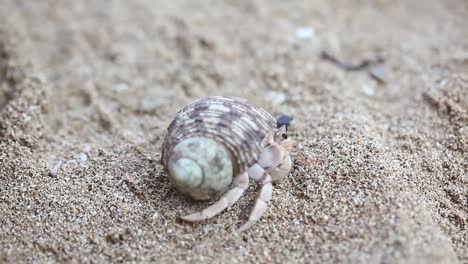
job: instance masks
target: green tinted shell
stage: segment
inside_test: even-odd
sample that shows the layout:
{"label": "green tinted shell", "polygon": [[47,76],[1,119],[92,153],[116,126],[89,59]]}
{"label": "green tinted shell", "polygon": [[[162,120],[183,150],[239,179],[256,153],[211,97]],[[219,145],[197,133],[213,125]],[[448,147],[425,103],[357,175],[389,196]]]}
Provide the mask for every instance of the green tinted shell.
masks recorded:
{"label": "green tinted shell", "polygon": [[275,119],[266,111],[250,104],[245,99],[228,97],[210,97],[196,101],[179,111],[169,127],[162,149],[162,162],[171,182],[180,192],[198,200],[207,200],[223,192],[230,184],[234,175],[244,172],[251,166],[256,163],[263,147],[263,140],[266,136],[276,125]]}

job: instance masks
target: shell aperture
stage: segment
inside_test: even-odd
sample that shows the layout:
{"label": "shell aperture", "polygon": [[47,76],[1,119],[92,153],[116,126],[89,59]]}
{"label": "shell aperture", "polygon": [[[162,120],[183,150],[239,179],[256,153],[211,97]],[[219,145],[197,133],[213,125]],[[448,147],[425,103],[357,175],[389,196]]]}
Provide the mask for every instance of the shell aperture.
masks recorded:
{"label": "shell aperture", "polygon": [[228,152],[223,146],[212,139],[200,137],[194,137],[184,140],[175,146],[169,159],[168,166],[169,178],[173,185],[181,192],[197,200],[207,200],[212,198],[219,192],[226,189],[232,181],[233,173],[233,168],[230,156]]}

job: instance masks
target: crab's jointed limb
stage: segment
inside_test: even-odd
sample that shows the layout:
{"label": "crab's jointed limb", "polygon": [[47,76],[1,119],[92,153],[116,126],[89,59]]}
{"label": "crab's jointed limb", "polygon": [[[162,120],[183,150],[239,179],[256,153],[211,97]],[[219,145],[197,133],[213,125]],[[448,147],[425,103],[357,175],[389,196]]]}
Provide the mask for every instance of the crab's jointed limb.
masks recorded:
{"label": "crab's jointed limb", "polygon": [[246,172],[239,175],[235,178],[234,183],[235,187],[230,190],[224,195],[222,196],[220,200],[200,212],[194,213],[180,217],[184,220],[190,222],[197,222],[205,220],[213,217],[217,215],[234,204],[234,203],[238,201],[248,187],[249,178],[247,172]]}
{"label": "crab's jointed limb", "polygon": [[267,208],[268,203],[271,199],[273,188],[272,184],[272,180],[270,176],[262,167],[257,164],[248,169],[249,176],[255,181],[261,184],[262,186],[260,193],[257,198],[255,202],[254,206],[250,214],[248,221],[240,227],[238,231],[242,232],[248,229],[258,221],[265,212]]}
{"label": "crab's jointed limb", "polygon": [[239,228],[240,232],[245,231],[257,222],[267,209],[268,203],[271,198],[273,188],[272,183],[277,182],[286,177],[289,173],[292,167],[292,162],[289,151],[295,143],[289,139],[283,139],[278,143],[274,141],[273,137],[267,141],[267,145],[263,150],[259,161],[248,170],[249,176],[251,178],[262,185],[260,193],[256,200],[253,208],[247,222]]}

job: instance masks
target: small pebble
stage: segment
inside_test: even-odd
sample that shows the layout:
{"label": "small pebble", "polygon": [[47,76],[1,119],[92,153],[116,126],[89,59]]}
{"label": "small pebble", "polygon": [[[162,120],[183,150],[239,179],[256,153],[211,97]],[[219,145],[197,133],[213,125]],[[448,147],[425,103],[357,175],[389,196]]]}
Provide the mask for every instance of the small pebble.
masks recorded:
{"label": "small pebble", "polygon": [[301,39],[310,39],[314,37],[315,35],[315,31],[313,28],[309,27],[299,27],[298,29],[297,27],[295,34],[296,38]]}
{"label": "small pebble", "polygon": [[269,101],[270,102],[274,105],[280,105],[286,101],[286,96],[284,93],[276,91],[268,91],[265,96],[265,100]]}
{"label": "small pebble", "polygon": [[366,93],[365,94],[369,96],[373,96],[375,94],[375,90],[371,87],[366,85],[362,85],[361,88],[362,92]]}
{"label": "small pebble", "polygon": [[85,153],[83,153],[83,152],[79,154],[79,159],[82,163],[83,162],[87,161],[88,157]]}

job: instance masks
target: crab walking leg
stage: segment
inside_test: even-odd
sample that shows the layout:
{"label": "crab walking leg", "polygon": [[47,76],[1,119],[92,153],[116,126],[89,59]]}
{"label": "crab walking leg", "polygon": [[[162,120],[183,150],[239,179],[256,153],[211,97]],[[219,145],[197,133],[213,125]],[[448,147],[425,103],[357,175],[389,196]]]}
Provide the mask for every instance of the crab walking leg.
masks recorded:
{"label": "crab walking leg", "polygon": [[272,182],[275,183],[280,182],[280,181],[288,176],[291,170],[292,166],[292,161],[290,156],[289,155],[285,155],[283,161],[276,167],[275,167],[269,171],[268,171],[272,179]]}
{"label": "crab walking leg", "polygon": [[217,215],[238,201],[248,187],[249,180],[247,172],[245,172],[236,177],[234,181],[235,187],[230,190],[223,196],[222,196],[220,200],[200,212],[194,213],[185,216],[179,217],[183,220],[190,222],[197,222],[205,220],[213,217]]}
{"label": "crab walking leg", "polygon": [[239,231],[242,232],[248,229],[258,221],[265,212],[267,208],[267,205],[270,199],[271,199],[273,187],[271,181],[271,177],[262,167],[257,164],[248,169],[249,176],[254,180],[262,185],[260,193],[256,200],[253,208],[250,214],[248,221],[239,228]]}

